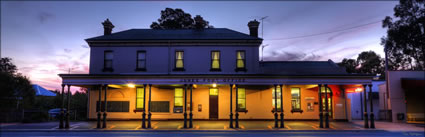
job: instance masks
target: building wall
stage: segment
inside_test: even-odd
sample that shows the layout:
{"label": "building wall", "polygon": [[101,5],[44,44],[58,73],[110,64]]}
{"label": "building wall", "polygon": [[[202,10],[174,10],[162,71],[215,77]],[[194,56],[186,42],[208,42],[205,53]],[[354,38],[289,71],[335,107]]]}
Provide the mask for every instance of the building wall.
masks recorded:
{"label": "building wall", "polygon": [[[318,119],[319,114],[318,97],[317,88],[311,88],[311,86],[305,85],[285,85],[283,88],[283,104],[285,119]],[[240,119],[274,119],[274,116],[272,112],[272,85],[270,88],[260,89],[254,89],[246,88],[246,105],[248,112],[240,112]],[[108,119],[141,119],[142,112],[133,112],[136,103],[135,100],[136,88],[123,88],[121,89],[108,89],[107,101],[130,101],[130,112],[108,112]],[[194,119],[209,119],[209,90],[210,86],[199,86],[193,90],[193,113]],[[152,119],[183,119],[183,113],[173,113],[174,97],[174,89],[168,89],[153,87],[152,90],[152,101],[170,101],[170,111],[165,113],[153,112]],[[347,119],[348,116],[345,107],[346,107],[344,95],[341,91],[338,86],[332,86],[331,87],[334,93],[333,100],[333,119]],[[219,85],[219,96],[218,94],[219,106],[218,115],[219,119],[229,119],[230,105],[229,106],[230,98],[230,89],[228,85]],[[291,113],[291,95],[290,88],[292,87],[297,87],[301,88],[301,108],[304,113]],[[98,90],[90,90],[90,105],[89,119],[96,119],[96,102],[98,99]],[[310,102],[314,104],[314,111],[307,111],[307,103]],[[236,94],[235,89],[233,89],[233,112],[235,109],[235,96]],[[198,113],[198,104],[202,105],[202,111]],[[146,105],[148,102],[148,87],[146,93]],[[189,103],[189,96],[187,100]],[[103,99],[103,93],[102,94],[102,101]]]}
{"label": "building wall", "polygon": [[[148,46],[132,47],[116,45],[117,46],[91,47],[90,64],[90,74],[239,74],[250,74],[257,73],[259,68],[259,58],[258,46],[202,46],[198,45],[190,46]],[[245,50],[246,58],[246,72],[235,72],[236,64],[236,50]],[[113,50],[113,72],[104,72],[102,71],[104,64],[104,50]],[[217,72],[210,72],[211,64],[211,51],[216,50],[220,51],[220,63],[221,71]],[[142,50],[146,51],[146,71],[136,71],[137,51]],[[175,51],[184,51],[184,65],[185,71],[173,71],[175,63]]]}

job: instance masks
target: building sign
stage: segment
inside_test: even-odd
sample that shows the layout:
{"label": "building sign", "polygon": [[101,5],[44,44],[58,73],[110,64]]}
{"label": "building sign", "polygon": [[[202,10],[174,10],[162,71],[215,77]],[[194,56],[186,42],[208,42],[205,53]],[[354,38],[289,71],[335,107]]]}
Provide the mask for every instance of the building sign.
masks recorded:
{"label": "building sign", "polygon": [[180,82],[198,83],[220,83],[237,82],[245,82],[245,79],[243,78],[183,78],[185,79],[180,79]]}

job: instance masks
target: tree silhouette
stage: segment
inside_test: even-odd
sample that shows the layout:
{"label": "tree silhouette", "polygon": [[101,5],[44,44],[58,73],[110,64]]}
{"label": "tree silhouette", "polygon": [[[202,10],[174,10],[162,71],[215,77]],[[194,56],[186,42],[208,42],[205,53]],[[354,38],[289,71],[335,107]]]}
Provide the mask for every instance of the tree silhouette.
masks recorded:
{"label": "tree silhouette", "polygon": [[398,70],[402,69],[405,70],[424,70],[425,66],[425,60],[424,56],[425,52],[425,10],[425,5],[424,0],[400,0],[399,4],[394,8],[394,15],[396,20],[388,16],[383,20],[383,27],[387,29],[387,35],[381,39],[381,45],[384,45],[388,56],[389,69]]}
{"label": "tree silhouette", "polygon": [[382,76],[381,79],[384,75],[384,60],[378,55],[375,52],[371,51],[363,51],[365,52],[361,52],[358,56],[357,59],[348,59],[344,58],[338,65],[342,67],[345,67],[347,72],[350,73],[354,73],[373,74],[379,74]]}
{"label": "tree silhouette", "polygon": [[189,13],[185,13],[183,10],[178,8],[174,9],[170,8],[166,8],[166,9],[161,11],[161,16],[158,20],[157,22],[153,22],[150,26],[150,28],[155,29],[196,29],[209,28],[213,28],[213,26],[209,25],[209,22],[205,20],[199,15],[198,15],[192,19],[192,17]]}

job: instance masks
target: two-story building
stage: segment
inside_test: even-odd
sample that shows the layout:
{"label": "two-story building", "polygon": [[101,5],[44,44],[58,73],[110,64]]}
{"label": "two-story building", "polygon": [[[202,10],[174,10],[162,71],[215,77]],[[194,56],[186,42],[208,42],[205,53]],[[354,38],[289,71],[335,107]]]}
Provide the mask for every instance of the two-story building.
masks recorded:
{"label": "two-story building", "polygon": [[369,75],[350,74],[330,60],[326,61],[259,61],[259,47],[262,43],[262,39],[258,37],[258,30],[259,22],[254,20],[248,23],[250,35],[224,28],[184,29],[133,29],[112,33],[113,24],[107,19],[103,24],[105,30],[104,35],[92,38],[86,39],[90,49],[90,69],[89,74],[58,74],[62,78],[63,90],[66,86],[75,86],[89,88],[89,106],[88,118],[97,119],[99,129],[102,122],[104,127],[107,120],[144,120],[142,127],[150,127],[150,120],[160,120],[179,119],[184,120],[185,126],[192,127],[192,120],[230,120],[230,127],[238,127],[238,120],[275,120],[275,127],[283,127],[284,120],[320,120],[324,127],[328,127],[329,120],[350,120],[349,103],[345,94],[371,84],[373,76]]}

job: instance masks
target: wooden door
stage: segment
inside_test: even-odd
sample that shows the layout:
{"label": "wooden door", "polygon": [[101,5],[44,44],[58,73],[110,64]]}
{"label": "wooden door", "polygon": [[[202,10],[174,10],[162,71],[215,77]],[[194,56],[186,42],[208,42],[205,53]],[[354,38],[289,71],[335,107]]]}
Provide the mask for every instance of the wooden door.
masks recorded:
{"label": "wooden door", "polygon": [[218,89],[216,88],[212,88],[210,89],[209,98],[209,118],[212,119],[218,119]]}

